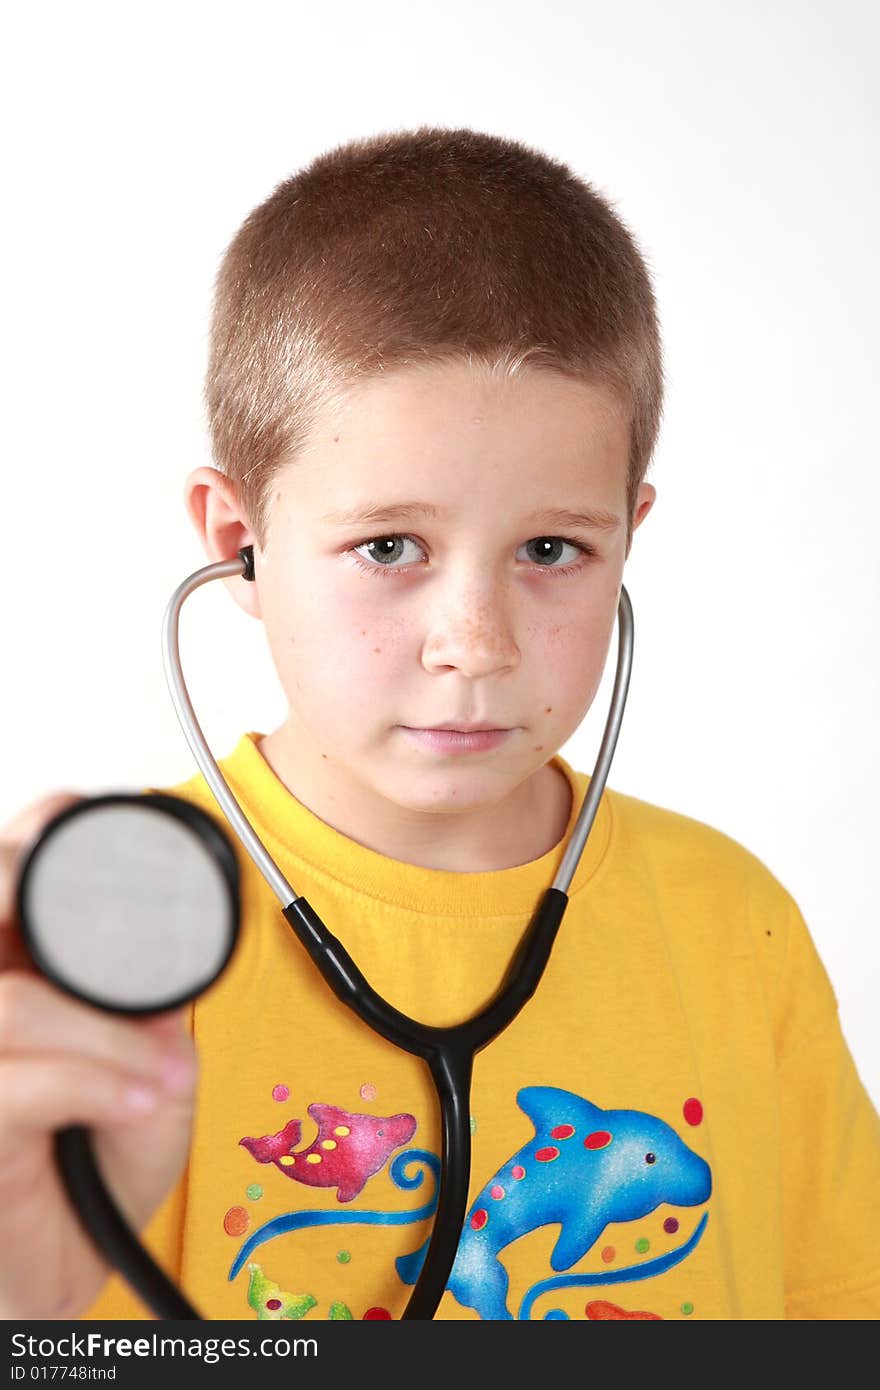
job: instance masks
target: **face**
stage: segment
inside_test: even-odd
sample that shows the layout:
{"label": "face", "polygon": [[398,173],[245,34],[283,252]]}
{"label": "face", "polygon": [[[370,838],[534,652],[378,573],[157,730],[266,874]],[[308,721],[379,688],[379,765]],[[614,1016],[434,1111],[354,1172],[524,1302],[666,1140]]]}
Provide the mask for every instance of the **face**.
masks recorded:
{"label": "face", "polygon": [[[358,387],[314,433],[309,446],[274,481],[265,549],[255,549],[256,585],[233,584],[252,591],[289,707],[288,720],[272,739],[290,768],[293,788],[323,787],[322,800],[445,815],[496,807],[531,778],[574,733],[592,704],[613,635],[626,552],[627,422],[606,389],[531,370],[505,381],[462,363],[393,374]],[[464,750],[438,747],[410,732],[482,721],[507,732],[493,747]],[[637,526],[653,502],[654,489],[644,485],[632,520]]]}

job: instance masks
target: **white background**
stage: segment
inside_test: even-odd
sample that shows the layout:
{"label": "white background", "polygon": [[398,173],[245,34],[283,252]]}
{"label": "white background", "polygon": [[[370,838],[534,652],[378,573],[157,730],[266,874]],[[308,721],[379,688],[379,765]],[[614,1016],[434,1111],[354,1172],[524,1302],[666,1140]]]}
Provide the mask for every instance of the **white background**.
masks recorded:
{"label": "white background", "polygon": [[[637,622],[633,687],[610,785],[715,825],[757,854],[798,900],[834,982],[849,1043],[870,1092],[880,1101],[877,872],[880,678],[877,419],[878,315],[878,7],[867,0],[740,0],[734,5],[693,0],[520,3],[251,3],[22,5],[6,23],[2,102],[5,154],[3,563],[1,820],[50,789],[98,791],[174,783],[195,770],[166,692],[160,654],[161,617],[172,589],[205,560],[181,499],[186,473],[210,459],[201,396],[212,281],[223,250],[245,215],[288,175],[327,148],[353,137],[425,124],[462,125],[517,138],[563,160],[610,198],[639,240],[654,275],[664,329],[668,384],[665,424],[651,473],[659,500],[637,538],[625,575]],[[259,625],[245,618],[219,584],[191,599],[181,621],[185,668],[207,737],[221,757],[246,729],[269,731],[285,710]],[[562,754],[588,772],[593,767],[609,695],[613,659],[590,717]]]}

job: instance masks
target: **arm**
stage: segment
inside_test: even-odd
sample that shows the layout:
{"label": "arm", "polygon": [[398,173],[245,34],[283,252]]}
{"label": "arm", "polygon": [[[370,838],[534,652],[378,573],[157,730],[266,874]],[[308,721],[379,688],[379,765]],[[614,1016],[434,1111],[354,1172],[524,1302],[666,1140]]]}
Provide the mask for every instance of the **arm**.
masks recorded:
{"label": "arm", "polygon": [[789,898],[788,944],[777,1003],[777,1035],[785,1255],[786,1313],[789,1319],[854,1320],[880,1318],[880,1119],[862,1083],[842,1032],[833,989],[797,905]]}

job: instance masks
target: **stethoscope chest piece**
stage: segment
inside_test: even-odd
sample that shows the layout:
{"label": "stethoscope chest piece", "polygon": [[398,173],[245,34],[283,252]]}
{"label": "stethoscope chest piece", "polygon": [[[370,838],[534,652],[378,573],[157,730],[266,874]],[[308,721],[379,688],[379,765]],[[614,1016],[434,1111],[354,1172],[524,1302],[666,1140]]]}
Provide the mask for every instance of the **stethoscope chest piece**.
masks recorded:
{"label": "stethoscope chest piece", "polygon": [[226,968],[238,939],[240,913],[238,865],[227,837],[206,811],[166,794],[141,795],[118,793],[76,802],[54,818],[31,848],[20,873],[17,906],[23,939],[35,964],[54,984],[81,1000],[110,1011],[133,1014],[152,1013],[175,1008],[202,993]]}

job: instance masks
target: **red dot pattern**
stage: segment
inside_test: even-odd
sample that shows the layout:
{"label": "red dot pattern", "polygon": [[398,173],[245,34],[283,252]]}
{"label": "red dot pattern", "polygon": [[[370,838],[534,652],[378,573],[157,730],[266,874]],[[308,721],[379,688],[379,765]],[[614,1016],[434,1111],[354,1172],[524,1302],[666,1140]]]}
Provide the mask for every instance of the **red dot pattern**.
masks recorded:
{"label": "red dot pattern", "polygon": [[589,1150],[598,1150],[608,1146],[612,1140],[612,1135],[607,1131],[594,1131],[586,1137],[584,1141],[584,1146]]}
{"label": "red dot pattern", "polygon": [[697,1126],[703,1121],[703,1107],[699,1099],[692,1097],[685,1101],[683,1108],[683,1114],[687,1123],[692,1126]]}
{"label": "red dot pattern", "polygon": [[388,1310],[382,1307],[377,1306],[369,1308],[364,1314],[362,1320],[392,1320],[392,1316]]}
{"label": "red dot pattern", "polygon": [[551,1138],[562,1140],[569,1138],[574,1134],[575,1130],[574,1126],[569,1124],[562,1124],[555,1127],[551,1130]]}
{"label": "red dot pattern", "polygon": [[559,1149],[554,1146],[547,1146],[536,1151],[535,1157],[538,1162],[550,1162],[556,1159],[559,1155]]}
{"label": "red dot pattern", "polygon": [[479,1208],[472,1215],[470,1221],[471,1228],[478,1231],[484,1228],[488,1220],[488,1213],[485,1209]]}

